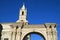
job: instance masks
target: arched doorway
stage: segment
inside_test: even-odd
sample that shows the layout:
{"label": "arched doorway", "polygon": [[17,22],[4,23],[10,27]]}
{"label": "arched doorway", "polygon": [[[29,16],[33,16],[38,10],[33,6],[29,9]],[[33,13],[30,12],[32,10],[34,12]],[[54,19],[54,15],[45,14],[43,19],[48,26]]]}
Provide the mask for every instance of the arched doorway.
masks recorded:
{"label": "arched doorway", "polygon": [[27,34],[26,34],[23,39],[24,40],[46,40],[44,36],[40,33],[36,32],[31,32]]}

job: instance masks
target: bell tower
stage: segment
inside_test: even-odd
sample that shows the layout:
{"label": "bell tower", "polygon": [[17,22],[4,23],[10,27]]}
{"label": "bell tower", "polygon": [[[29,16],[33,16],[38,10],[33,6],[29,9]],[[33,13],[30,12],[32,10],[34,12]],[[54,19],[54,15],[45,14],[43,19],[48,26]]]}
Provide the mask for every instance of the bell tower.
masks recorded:
{"label": "bell tower", "polygon": [[27,22],[28,22],[27,19],[26,15],[27,17],[27,8],[26,10],[24,3],[22,7],[20,10],[19,15],[19,20],[18,18],[17,22],[22,22],[20,21]]}

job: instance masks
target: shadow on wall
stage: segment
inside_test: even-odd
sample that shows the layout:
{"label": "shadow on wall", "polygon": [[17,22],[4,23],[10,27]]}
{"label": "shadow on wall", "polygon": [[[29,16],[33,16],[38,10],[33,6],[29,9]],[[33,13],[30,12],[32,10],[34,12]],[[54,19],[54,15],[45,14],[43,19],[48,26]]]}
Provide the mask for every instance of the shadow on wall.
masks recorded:
{"label": "shadow on wall", "polygon": [[0,25],[0,40],[1,40],[1,35],[2,37],[1,33],[3,28],[1,24]]}

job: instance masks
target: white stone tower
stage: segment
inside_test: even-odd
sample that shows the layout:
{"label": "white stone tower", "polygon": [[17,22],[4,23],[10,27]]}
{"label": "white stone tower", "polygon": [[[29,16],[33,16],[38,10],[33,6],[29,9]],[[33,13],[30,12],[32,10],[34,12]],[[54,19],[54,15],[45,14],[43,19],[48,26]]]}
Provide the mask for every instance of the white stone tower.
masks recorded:
{"label": "white stone tower", "polygon": [[19,18],[17,22],[21,22],[21,21],[25,22],[29,22],[26,20],[27,12],[27,8],[26,10],[24,3],[21,9],[20,8]]}

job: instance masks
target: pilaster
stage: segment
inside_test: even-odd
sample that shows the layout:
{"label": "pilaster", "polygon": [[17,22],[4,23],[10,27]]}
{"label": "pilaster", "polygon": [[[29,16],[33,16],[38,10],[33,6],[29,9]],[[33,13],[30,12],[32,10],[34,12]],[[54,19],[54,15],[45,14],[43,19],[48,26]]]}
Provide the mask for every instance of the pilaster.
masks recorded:
{"label": "pilaster", "polygon": [[53,40],[57,40],[57,33],[56,28],[56,24],[51,24],[52,32],[52,34]]}
{"label": "pilaster", "polygon": [[47,32],[47,38],[48,40],[52,40],[52,36],[51,29],[51,25],[47,23],[46,25],[45,23],[46,26],[47,31],[46,29]]}

